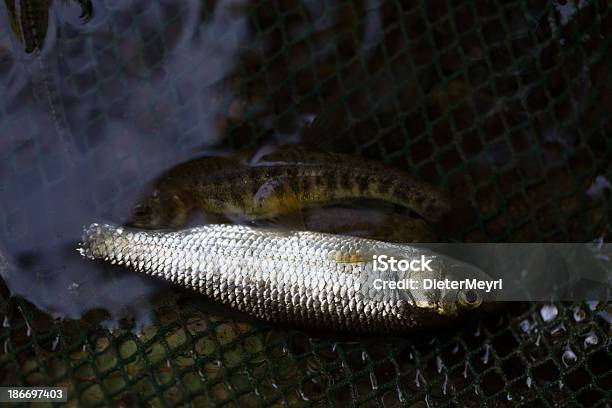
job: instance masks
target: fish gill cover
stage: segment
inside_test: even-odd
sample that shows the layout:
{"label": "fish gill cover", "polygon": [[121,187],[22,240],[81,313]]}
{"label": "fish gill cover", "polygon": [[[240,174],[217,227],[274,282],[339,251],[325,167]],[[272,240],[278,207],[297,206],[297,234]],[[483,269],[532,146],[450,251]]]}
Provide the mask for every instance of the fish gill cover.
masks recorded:
{"label": "fish gill cover", "polygon": [[[603,302],[549,303],[513,303],[496,315],[455,328],[412,336],[376,338],[304,331],[227,315],[183,292],[78,258],[73,251],[84,226],[96,219],[125,221],[145,184],[176,165],[204,154],[299,141],[327,151],[355,154],[392,165],[444,190],[451,196],[453,235],[465,242],[582,242],[608,239],[612,102],[611,9],[610,1],[359,1],[293,2],[224,0],[218,1],[158,2],[108,0],[91,2],[92,11],[84,14],[86,2],[6,0],[0,7],[0,236],[5,260],[3,270],[0,378],[2,385],[55,385],[68,387],[71,406],[163,405],[418,406],[602,405],[611,399],[610,304]],[[152,294],[156,308],[148,314]]]}

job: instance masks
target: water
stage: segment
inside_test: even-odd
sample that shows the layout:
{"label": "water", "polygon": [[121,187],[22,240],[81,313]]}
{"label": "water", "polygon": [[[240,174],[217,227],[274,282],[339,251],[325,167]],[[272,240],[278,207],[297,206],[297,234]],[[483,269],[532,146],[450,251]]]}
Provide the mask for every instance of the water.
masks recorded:
{"label": "water", "polygon": [[[250,34],[246,14],[231,11],[243,4],[239,1],[221,1],[204,24],[200,24],[201,3],[187,1],[181,10],[171,5],[152,6],[140,19],[142,33],[127,31],[115,38],[122,45],[111,53],[106,45],[116,34],[109,30],[108,21],[123,22],[127,11],[124,2],[95,2],[95,18],[85,25],[78,19],[78,7],[56,5],[51,11],[51,23],[60,31],[49,30],[44,49],[39,55],[25,54],[7,32],[0,36],[0,48],[14,51],[0,59],[1,112],[10,112],[10,120],[1,125],[0,198],[5,216],[0,227],[0,245],[12,260],[12,268],[1,273],[12,294],[22,296],[39,308],[57,317],[77,319],[90,309],[105,309],[115,321],[122,316],[132,316],[139,327],[149,323],[149,299],[164,286],[138,275],[83,260],[75,251],[83,226],[98,221],[121,223],[126,220],[141,189],[164,169],[198,155],[221,139],[227,114],[220,115],[216,106],[223,100],[240,101],[228,86],[212,86],[232,74]],[[162,27],[163,45],[158,30],[159,22],[175,17],[180,20],[181,29],[176,25]],[[146,2],[136,2],[129,7],[147,8]],[[153,53],[155,46],[168,52],[162,56]],[[143,44],[140,35],[154,40],[152,44]],[[95,72],[80,69],[97,63]],[[133,60],[134,53],[140,53],[142,60]],[[86,32],[85,36],[70,35],[79,31]],[[197,87],[203,91],[195,94],[191,91]],[[2,7],[2,22],[7,18]]]}
{"label": "water", "polygon": [[552,305],[546,305],[542,306],[540,310],[540,314],[542,318],[545,322],[549,322],[553,320],[557,317],[558,313],[558,309],[555,305],[551,304]]}
{"label": "water", "polygon": [[445,367],[443,362],[440,356],[436,356],[436,369],[438,373],[441,373],[444,368]]}
{"label": "water", "polygon": [[527,319],[525,319],[521,321],[519,326],[524,333],[529,334],[536,326],[536,324]]}
{"label": "water", "polygon": [[447,393],[448,381],[449,379],[448,374],[445,373],[444,382],[442,387],[443,391],[443,394],[446,395]]}
{"label": "water", "polygon": [[574,310],[573,317],[576,322],[579,322],[584,320],[586,316],[586,312],[581,307],[577,306]]}
{"label": "water", "polygon": [[576,355],[568,344],[562,355],[562,361],[566,367],[568,367],[574,364],[578,359],[577,355]]}
{"label": "water", "polygon": [[583,344],[585,349],[596,345],[599,343],[599,339],[595,333],[591,331],[592,332],[587,333],[586,337]]}
{"label": "water", "polygon": [[60,340],[59,335],[55,337],[52,343],[51,351],[56,351]]}
{"label": "water", "polygon": [[612,190],[612,186],[606,177],[602,175],[598,175],[595,179],[592,184],[587,191],[588,196],[596,196],[605,194],[607,189],[607,191]]}
{"label": "water", "polygon": [[481,358],[482,363],[486,365],[489,361],[490,353],[491,349],[491,345],[487,343],[486,345],[485,343],[485,350],[483,355]]}
{"label": "water", "polygon": [[373,390],[377,390],[378,388],[378,383],[375,375],[373,371],[370,371],[370,381],[372,389]]}
{"label": "water", "polygon": [[552,2],[555,8],[559,13],[560,17],[560,24],[567,24],[577,12],[587,4],[588,0],[579,0],[577,1],[554,1]]}
{"label": "water", "polygon": [[551,335],[556,336],[563,336],[566,334],[567,330],[564,323],[562,322],[558,324],[550,329],[550,331]]}

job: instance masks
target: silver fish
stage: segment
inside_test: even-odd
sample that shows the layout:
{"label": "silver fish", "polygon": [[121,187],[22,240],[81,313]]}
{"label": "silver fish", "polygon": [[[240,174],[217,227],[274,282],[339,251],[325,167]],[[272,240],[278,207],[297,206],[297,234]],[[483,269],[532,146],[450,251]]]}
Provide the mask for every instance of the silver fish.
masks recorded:
{"label": "silver fish", "polygon": [[[172,232],[132,230],[109,225],[92,224],[84,230],[80,252],[83,256],[125,266],[197,291],[217,301],[261,319],[312,328],[366,333],[383,332],[402,332],[432,328],[451,323],[469,312],[487,309],[488,301],[485,294],[474,290],[432,290],[379,288],[383,282],[428,278],[445,279],[467,278],[488,279],[487,275],[476,267],[417,247],[354,237],[303,231],[282,231],[235,225],[216,224]],[[380,267],[374,267],[373,255],[382,255],[410,261],[424,256],[433,261],[428,265],[433,271],[382,271]]]}

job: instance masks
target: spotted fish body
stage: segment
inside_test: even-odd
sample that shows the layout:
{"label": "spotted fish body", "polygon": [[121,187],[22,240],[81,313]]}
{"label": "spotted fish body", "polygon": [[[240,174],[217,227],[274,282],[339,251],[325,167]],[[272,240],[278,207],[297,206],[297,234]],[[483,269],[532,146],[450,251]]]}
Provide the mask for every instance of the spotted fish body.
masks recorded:
{"label": "spotted fish body", "polygon": [[[460,274],[483,278],[483,272],[469,265],[412,246],[388,243],[366,239],[311,232],[291,232],[260,229],[245,226],[219,224],[172,232],[132,230],[106,225],[93,224],[85,230],[80,251],[86,257],[121,265],[199,292],[214,300],[261,319],[306,327],[357,332],[400,332],[435,327],[452,321],[472,308],[462,307],[460,291],[446,290],[433,291],[377,289],[373,282],[377,279],[394,280],[427,276],[441,278]],[[433,272],[381,272],[373,269],[372,254],[385,254],[405,259],[420,258],[422,254],[433,257]]]}
{"label": "spotted fish body", "polygon": [[373,199],[395,204],[412,210],[421,217],[429,221],[437,221],[449,212],[450,206],[449,201],[442,191],[402,171],[381,163],[348,155],[323,152],[315,152],[295,147],[284,147],[264,156],[254,162],[246,163],[223,157],[204,157],[181,164],[160,177],[156,183],[152,194],[138,206],[141,213],[136,215],[131,225],[142,228],[180,227],[185,225],[191,213],[198,210],[208,214],[226,214],[233,211],[255,218],[275,217],[289,207],[288,202],[296,200],[300,208],[311,208],[358,199]]}

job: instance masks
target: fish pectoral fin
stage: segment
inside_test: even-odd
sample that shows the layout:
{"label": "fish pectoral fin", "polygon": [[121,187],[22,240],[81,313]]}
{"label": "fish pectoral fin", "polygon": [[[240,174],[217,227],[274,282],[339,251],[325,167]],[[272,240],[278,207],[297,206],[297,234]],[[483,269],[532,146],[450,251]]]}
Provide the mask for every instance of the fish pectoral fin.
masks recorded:
{"label": "fish pectoral fin", "polygon": [[279,179],[274,179],[266,182],[260,187],[254,197],[255,213],[266,214],[272,215],[271,217],[261,222],[265,226],[282,230],[306,230],[306,227],[300,202],[294,190],[285,180]]}
{"label": "fish pectoral fin", "polygon": [[[220,208],[223,208],[223,212],[222,216],[226,219],[235,224],[246,225],[253,225],[255,222],[255,217],[248,214],[241,208],[238,206],[223,202],[219,200],[218,204]],[[209,200],[210,203],[214,200]]]}

